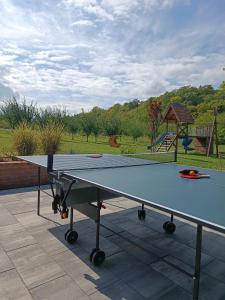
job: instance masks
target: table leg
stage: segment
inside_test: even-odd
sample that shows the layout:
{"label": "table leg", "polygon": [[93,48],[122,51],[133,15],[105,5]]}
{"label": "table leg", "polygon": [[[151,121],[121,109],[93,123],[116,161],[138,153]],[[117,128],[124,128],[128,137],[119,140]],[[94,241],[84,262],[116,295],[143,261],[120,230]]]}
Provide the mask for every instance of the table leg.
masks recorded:
{"label": "table leg", "polygon": [[71,207],[70,210],[70,230],[73,231],[73,207]]}
{"label": "table leg", "polygon": [[101,203],[99,197],[100,199],[99,194],[99,188],[97,191],[97,213],[96,226],[97,224],[96,233],[96,249],[99,249],[99,243],[100,227],[100,217]]}
{"label": "table leg", "polygon": [[38,192],[37,207],[37,214],[39,217],[40,213],[40,200],[41,184],[41,169],[42,168],[38,167]]}
{"label": "table leg", "polygon": [[193,293],[193,300],[198,300],[199,296],[200,275],[201,267],[201,258],[202,240],[202,225],[198,224],[197,227],[196,245],[196,249],[195,266],[194,280]]}

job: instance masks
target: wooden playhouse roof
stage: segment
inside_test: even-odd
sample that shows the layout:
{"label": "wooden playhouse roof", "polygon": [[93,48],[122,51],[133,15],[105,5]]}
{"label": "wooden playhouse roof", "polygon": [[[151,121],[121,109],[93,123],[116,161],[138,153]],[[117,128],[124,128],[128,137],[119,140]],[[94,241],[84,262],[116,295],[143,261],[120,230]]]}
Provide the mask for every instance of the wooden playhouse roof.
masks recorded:
{"label": "wooden playhouse roof", "polygon": [[165,121],[172,122],[176,122],[180,123],[193,124],[194,122],[194,120],[191,114],[188,110],[183,104],[177,103],[172,103],[169,107],[164,116],[163,121],[164,123]]}

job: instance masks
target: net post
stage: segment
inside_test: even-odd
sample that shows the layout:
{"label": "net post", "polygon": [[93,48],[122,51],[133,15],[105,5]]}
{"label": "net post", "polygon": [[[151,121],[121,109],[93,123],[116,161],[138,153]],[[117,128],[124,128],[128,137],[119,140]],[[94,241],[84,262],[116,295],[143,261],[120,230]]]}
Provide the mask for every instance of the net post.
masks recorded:
{"label": "net post", "polygon": [[174,162],[177,162],[177,147],[174,152]]}
{"label": "net post", "polygon": [[48,154],[47,159],[47,170],[48,174],[50,172],[52,172],[53,168],[53,154]]}

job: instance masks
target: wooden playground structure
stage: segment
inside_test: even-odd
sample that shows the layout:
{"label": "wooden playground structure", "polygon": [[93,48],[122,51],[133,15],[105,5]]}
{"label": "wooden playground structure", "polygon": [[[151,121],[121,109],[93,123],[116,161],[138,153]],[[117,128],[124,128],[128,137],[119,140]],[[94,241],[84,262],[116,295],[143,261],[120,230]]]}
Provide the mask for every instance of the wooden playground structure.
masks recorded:
{"label": "wooden playground structure", "polygon": [[[162,116],[161,107],[161,103],[158,101],[151,101],[149,107],[149,113],[151,136],[151,144],[147,149],[158,152],[164,152],[169,151],[173,146],[177,154],[178,151],[179,139],[182,139],[182,144],[186,153],[189,151],[195,150],[195,152],[203,154],[208,156],[214,154],[214,143],[216,148],[216,155],[218,158],[218,148],[217,125],[217,111],[218,110],[214,109],[213,114],[213,121],[205,127],[199,127],[195,122],[193,117],[186,107],[180,103],[172,103],[168,108],[164,116]],[[166,129],[164,133],[158,138],[157,135],[158,127],[165,122],[166,125]],[[190,148],[189,146],[193,142],[195,148]],[[173,130],[170,129],[172,123]]]}

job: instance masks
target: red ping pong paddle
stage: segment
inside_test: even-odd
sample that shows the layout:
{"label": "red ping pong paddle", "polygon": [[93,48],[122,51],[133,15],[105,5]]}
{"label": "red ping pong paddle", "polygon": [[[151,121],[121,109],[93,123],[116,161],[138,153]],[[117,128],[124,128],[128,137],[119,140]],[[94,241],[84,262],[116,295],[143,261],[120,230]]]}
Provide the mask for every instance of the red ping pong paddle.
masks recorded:
{"label": "red ping pong paddle", "polygon": [[199,171],[191,169],[186,169],[184,170],[183,170],[179,172],[179,176],[183,178],[193,179],[208,178],[211,176],[209,174],[199,173]]}

